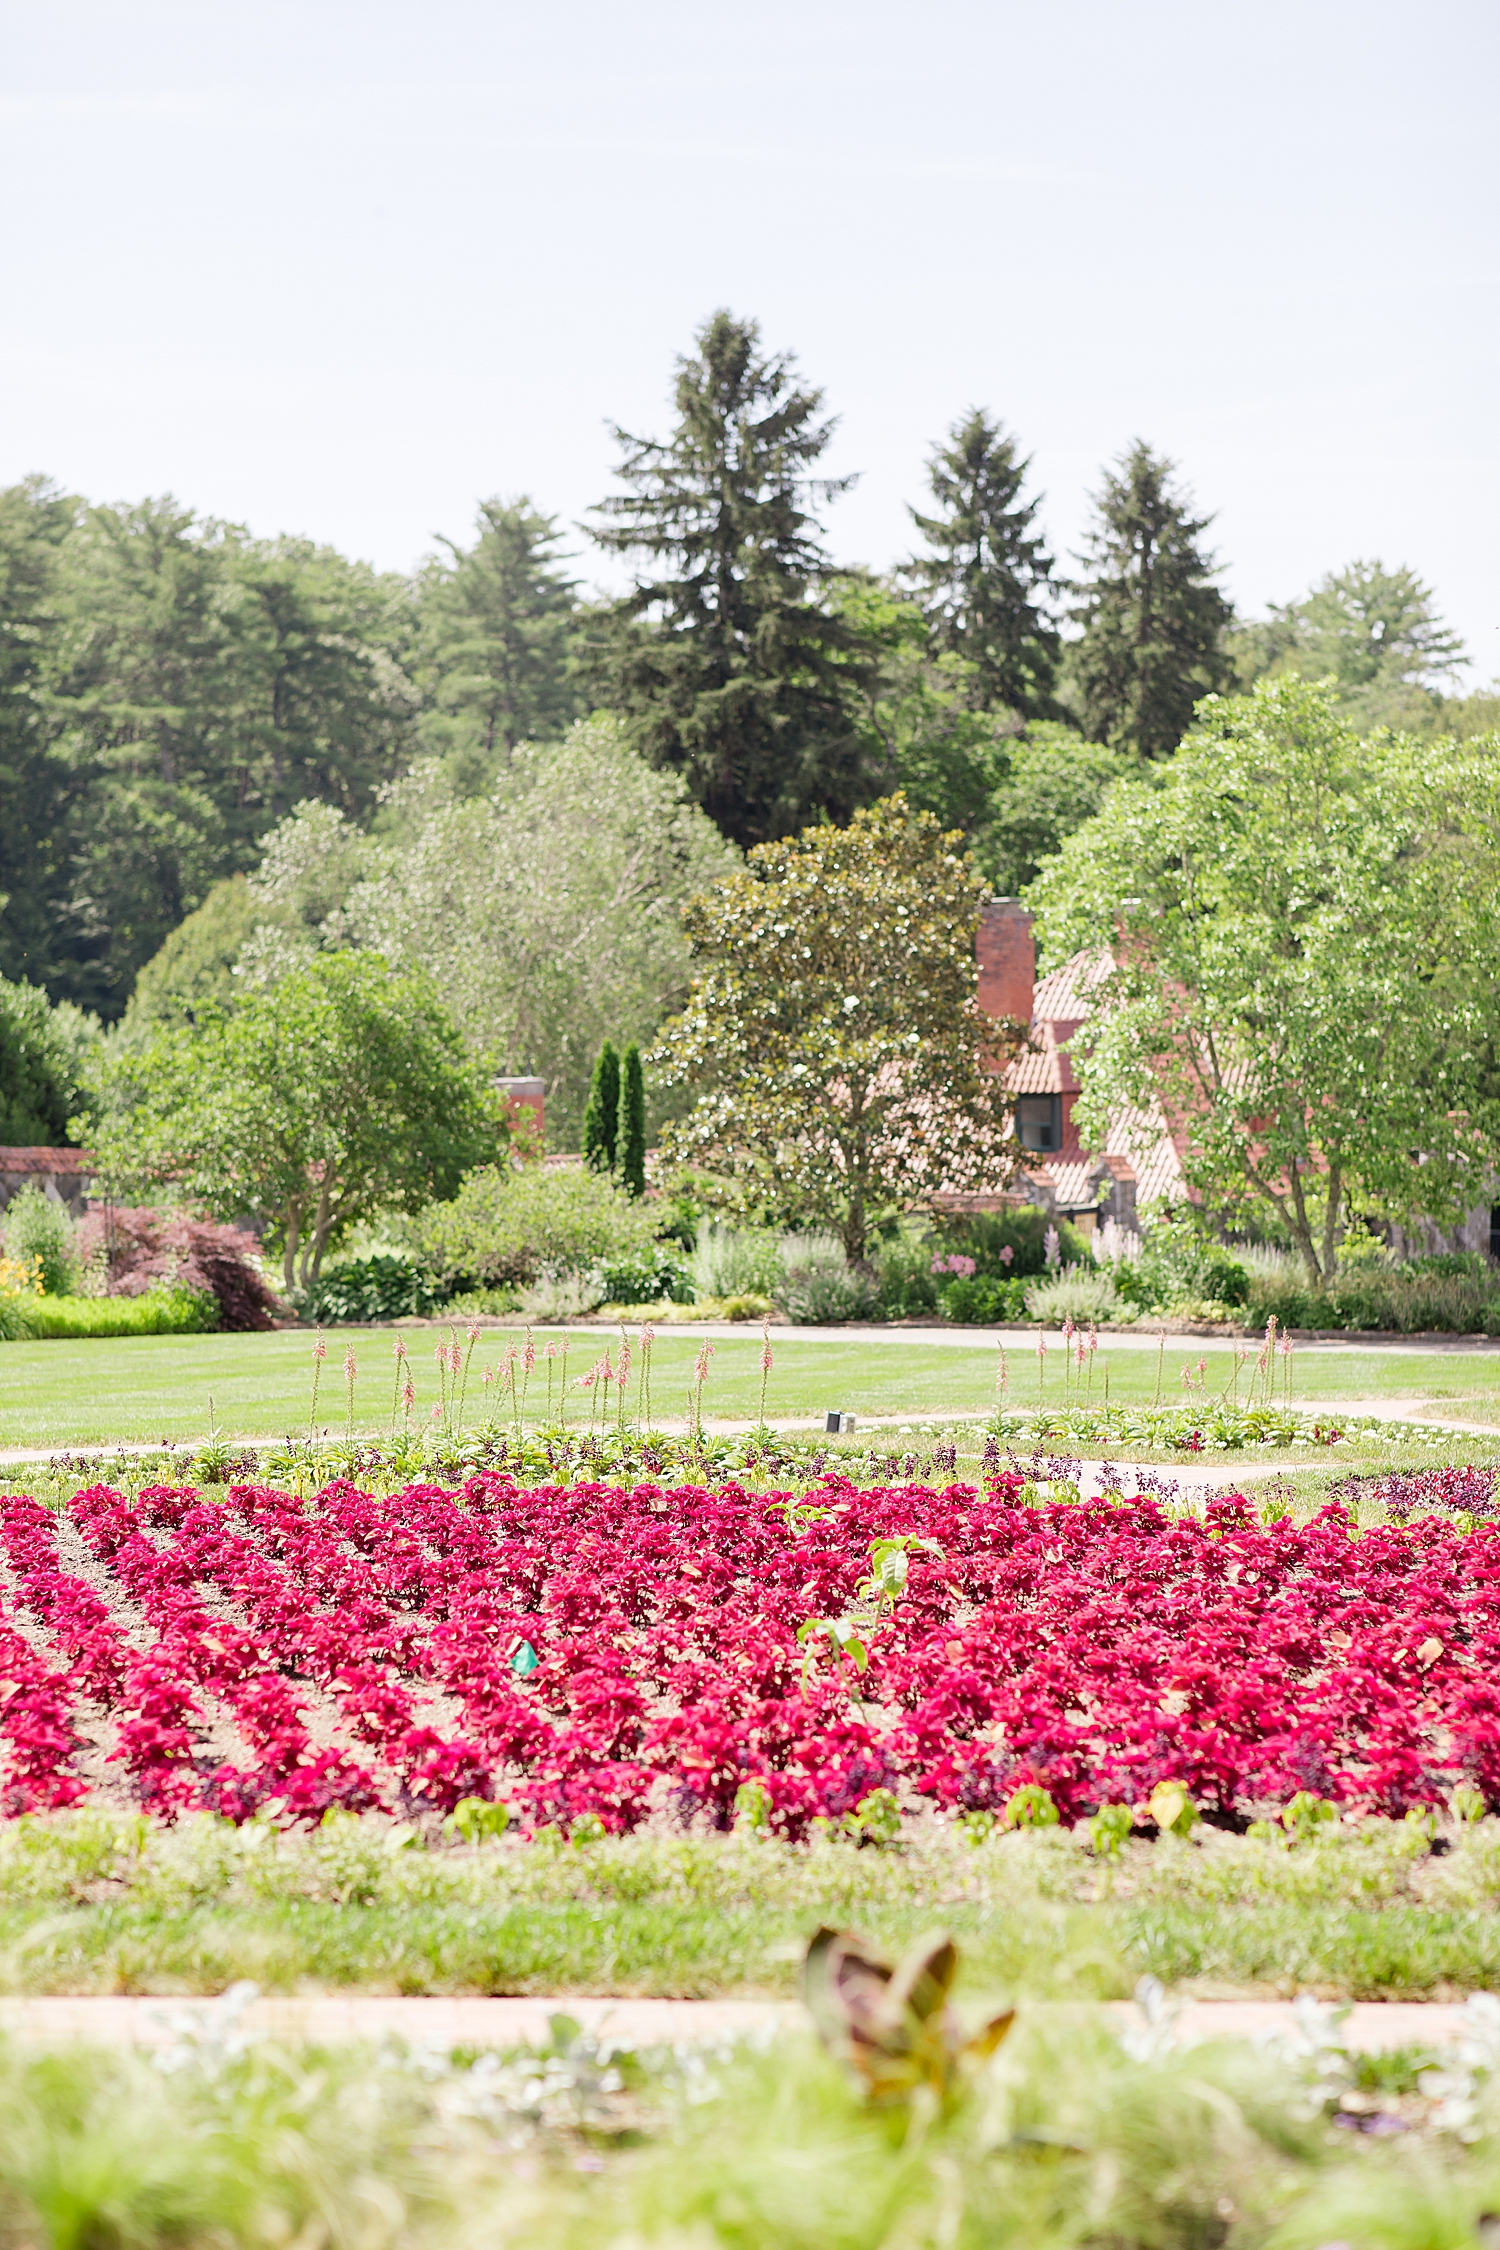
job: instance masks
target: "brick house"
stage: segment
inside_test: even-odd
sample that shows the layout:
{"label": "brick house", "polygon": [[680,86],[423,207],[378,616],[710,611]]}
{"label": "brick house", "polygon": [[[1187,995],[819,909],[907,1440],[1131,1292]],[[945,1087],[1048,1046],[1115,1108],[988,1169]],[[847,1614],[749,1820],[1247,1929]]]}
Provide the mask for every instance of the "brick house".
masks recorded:
{"label": "brick house", "polygon": [[1027,1155],[1023,1178],[1006,1193],[944,1197],[944,1204],[958,1212],[1035,1204],[1068,1219],[1086,1235],[1109,1220],[1134,1231],[1140,1206],[1185,1196],[1181,1153],[1162,1121],[1124,1114],[1112,1123],[1101,1151],[1083,1147],[1073,1118],[1079,1089],[1067,1044],[1089,1012],[1089,989],[1105,965],[1105,956],[1082,952],[1037,983],[1032,916],[1016,899],[996,898],[985,903],[976,939],[979,1005],[993,1016],[1011,1016],[1030,1026],[1034,1048],[1011,1065],[1006,1079],[1015,1096],[1017,1134]]}

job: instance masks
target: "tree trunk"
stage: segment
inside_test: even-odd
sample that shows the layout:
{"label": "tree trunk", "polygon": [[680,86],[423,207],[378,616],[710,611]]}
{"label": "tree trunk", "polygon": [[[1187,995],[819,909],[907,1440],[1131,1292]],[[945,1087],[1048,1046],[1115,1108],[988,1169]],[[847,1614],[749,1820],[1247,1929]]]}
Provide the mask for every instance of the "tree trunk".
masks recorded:
{"label": "tree trunk", "polygon": [[855,1188],[851,1193],[842,1229],[843,1245],[846,1257],[851,1265],[860,1263],[864,1259],[866,1238],[866,1209],[863,1191]]}
{"label": "tree trunk", "polygon": [[285,1217],[283,1259],[284,1290],[289,1296],[296,1285],[296,1256],[300,1232],[296,1207],[289,1204]]}

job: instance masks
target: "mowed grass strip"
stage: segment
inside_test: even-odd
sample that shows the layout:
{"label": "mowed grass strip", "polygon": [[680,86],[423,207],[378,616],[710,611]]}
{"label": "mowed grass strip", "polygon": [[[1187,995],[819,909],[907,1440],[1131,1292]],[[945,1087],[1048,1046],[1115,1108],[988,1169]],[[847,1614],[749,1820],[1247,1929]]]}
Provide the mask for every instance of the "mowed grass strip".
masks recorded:
{"label": "mowed grass strip", "polygon": [[556,1837],[463,1850],[428,1846],[382,1819],[334,1816],[315,1834],[279,1834],[258,1821],[240,1830],[199,1815],[172,1829],[94,1808],[15,1824],[0,1832],[0,1988],[14,1993],[215,1992],[246,1976],[270,1990],[712,1997],[792,1995],[804,1944],[820,1922],[851,1926],[893,1950],[941,1922],[960,1939],[967,1992],[1082,2000],[1126,1997],[1148,1971],[1170,1984],[1288,1996],[1302,1990],[1348,1999],[1444,1997],[1494,1987],[1500,1973],[1500,1819],[1448,1834],[1441,1856],[1408,1824],[1373,1820],[1291,1847],[1208,1832],[1195,1842],[1132,1843],[1118,1864],[1096,1860],[1081,1837],[1055,1830],[970,1843],[955,1829],[932,1822],[900,1850],[862,1849],[840,1838],[797,1847],[737,1836],[631,1837],[570,1846]]}
{"label": "mowed grass strip", "polygon": [[[202,1440],[212,1419],[231,1437],[265,1441],[309,1429],[314,1337],[306,1330],[256,1335],[165,1336],[0,1344],[0,1447],[46,1450],[142,1442]],[[769,1420],[804,1420],[841,1407],[872,1421],[917,1414],[975,1418],[994,1407],[999,1357],[994,1340],[980,1336],[929,1341],[916,1334],[857,1334],[831,1341],[780,1328],[772,1332],[775,1363],[765,1395]],[[1500,1351],[1416,1351],[1306,1345],[1294,1357],[1294,1401],[1362,1400],[1500,1427]],[[318,1401],[318,1428],[341,1430],[348,1410],[341,1362],[347,1349],[356,1357],[355,1425],[368,1432],[388,1425],[392,1401],[395,1337],[390,1329],[331,1330]],[[756,1418],[761,1398],[760,1335],[754,1330],[715,1342],[703,1400],[706,1421]],[[687,1411],[699,1338],[661,1331],[652,1350],[651,1418],[660,1427],[679,1427]],[[1138,1339],[1113,1339],[1105,1330],[1091,1393],[1100,1404],[1106,1363],[1112,1404],[1149,1405],[1157,1389],[1157,1354]],[[1233,1382],[1235,1343],[1169,1336],[1163,1356],[1162,1403],[1182,1402],[1182,1369],[1205,1361],[1200,1397],[1210,1401]],[[1042,1376],[1031,1339],[1014,1333],[1006,1339],[1008,1404],[1017,1410],[1065,1395],[1059,1353],[1052,1351]],[[617,1331],[568,1331],[569,1420],[587,1429],[589,1405],[575,1383],[606,1348],[618,1349]],[[439,1397],[433,1330],[413,1329],[407,1338],[422,1420]],[[475,1347],[467,1413],[471,1423],[484,1412],[481,1376],[524,1332],[486,1328]],[[546,1419],[546,1377],[539,1363],[526,1402],[528,1422]],[[561,1332],[536,1332],[539,1344],[565,1341]]]}

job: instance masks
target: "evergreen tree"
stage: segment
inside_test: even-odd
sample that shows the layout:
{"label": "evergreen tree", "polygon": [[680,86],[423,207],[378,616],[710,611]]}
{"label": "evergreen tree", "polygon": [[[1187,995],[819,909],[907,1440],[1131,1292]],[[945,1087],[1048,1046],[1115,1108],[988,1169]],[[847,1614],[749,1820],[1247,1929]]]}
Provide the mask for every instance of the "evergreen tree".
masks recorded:
{"label": "evergreen tree", "polygon": [[835,426],[821,417],[822,392],[798,385],[792,357],[763,352],[758,324],[720,311],[700,331],[696,354],[679,362],[676,428],[665,442],[614,431],[624,453],[618,473],[628,490],[603,501],[598,539],[609,550],[643,560],[644,570],[631,593],[612,607],[597,662],[606,701],[626,718],[637,747],[655,764],[679,771],[720,830],[742,844],[782,835],[821,813],[840,821],[875,791],[851,697],[863,673],[859,646],[846,621],[821,598],[831,567],[819,542],[817,509],[852,480],[816,480],[811,473]]}
{"label": "evergreen tree", "polygon": [[621,1075],[619,1054],[612,1041],[605,1039],[595,1065],[584,1117],[584,1152],[587,1163],[595,1170],[614,1171],[618,1152]]}
{"label": "evergreen tree", "polygon": [[1232,620],[1232,608],[1214,583],[1216,564],[1199,543],[1212,518],[1196,518],[1171,483],[1174,465],[1138,441],[1106,477],[1095,502],[1097,521],[1082,556],[1090,575],[1072,589],[1081,598],[1072,613],[1083,634],[1069,655],[1083,729],[1092,739],[1154,759],[1171,754],[1186,731],[1198,699],[1227,685],[1233,672],[1224,637]]}
{"label": "evergreen tree", "polygon": [[1030,717],[1049,714],[1060,643],[1044,607],[1053,560],[1033,526],[1040,500],[1020,497],[1031,461],[1018,459],[1015,440],[983,410],[975,409],[951,429],[948,444],[936,449],[929,460],[928,480],[939,510],[932,516],[909,510],[930,552],[907,563],[903,575],[913,587],[938,649],[963,659],[972,669],[976,708],[1009,708]]}
{"label": "evergreen tree", "polygon": [[421,728],[427,745],[445,757],[465,793],[480,789],[523,739],[555,739],[580,711],[570,661],[576,614],[575,582],[559,570],[557,519],[540,514],[524,495],[512,503],[490,499],[479,507],[477,542],[467,550],[445,539],[450,559],[430,561],[419,577],[421,682],[430,704]]}
{"label": "evergreen tree", "polygon": [[639,1045],[633,1042],[626,1047],[622,1063],[619,1145],[621,1180],[627,1192],[636,1197],[643,1196],[645,1188],[646,1114],[643,1070]]}
{"label": "evergreen tree", "polygon": [[69,779],[70,969],[54,985],[116,1017],[124,1005],[135,973],[218,880],[255,863],[259,838],[279,816],[309,797],[362,813],[404,760],[413,697],[392,659],[405,587],[302,540],[251,541],[235,526],[203,521],[166,498],[127,509],[94,508],[64,545],[59,582],[60,629],[49,651],[47,705],[54,732],[53,754]]}
{"label": "evergreen tree", "polygon": [[57,631],[58,553],[77,516],[79,504],[35,476],[0,492],[0,976],[53,985],[65,980],[68,955],[78,936],[69,925],[66,832],[70,795],[66,770],[53,755],[43,692],[49,647]]}

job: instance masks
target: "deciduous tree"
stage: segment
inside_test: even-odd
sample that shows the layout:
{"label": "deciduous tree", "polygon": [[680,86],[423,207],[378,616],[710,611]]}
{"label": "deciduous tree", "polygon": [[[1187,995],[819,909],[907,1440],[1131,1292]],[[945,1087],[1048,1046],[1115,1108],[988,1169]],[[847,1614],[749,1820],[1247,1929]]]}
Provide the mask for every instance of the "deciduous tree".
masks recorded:
{"label": "deciduous tree", "polygon": [[869,1228],[880,1213],[927,1204],[939,1190],[1003,1186],[1018,1159],[1000,1072],[1022,1035],[981,1013],[976,999],[975,932],[985,888],[958,836],[896,794],[855,815],[846,828],[823,825],[750,852],[746,867],[691,902],[685,917],[697,970],[686,1011],[664,1028],[652,1060],[697,1096],[691,1113],[665,1130],[663,1146],[749,1187],[757,1200],[837,1228],[851,1260],[863,1257]]}
{"label": "deciduous tree", "polygon": [[351,1226],[381,1210],[416,1211],[432,1199],[453,1195],[467,1170],[494,1159],[507,1133],[498,1097],[481,1081],[459,1035],[425,976],[399,973],[368,952],[323,954],[192,1030],[170,1030],[146,1047],[118,1055],[103,1082],[111,1105],[94,1143],[106,1175],[119,1186],[145,1188],[169,1182],[222,1219],[249,1215],[262,1222],[281,1251],[286,1289],[316,1282],[326,1253]]}
{"label": "deciduous tree", "polygon": [[1339,714],[1332,689],[1288,678],[1203,706],[1195,729],[1159,777],[1120,780],[1103,811],[1068,839],[1031,888],[1047,967],[1087,947],[1100,956],[1091,1019],[1069,1044],[1081,1070],[1080,1130],[1096,1147],[1121,1111],[1164,1112],[1183,1152],[1189,1183],[1223,1213],[1254,1211],[1285,1226],[1313,1283],[1330,1279],[1349,1210],[1451,1219],[1481,1199],[1500,1143],[1492,1057],[1493,988],[1500,969],[1499,738],[1430,750],[1402,740],[1361,741]]}

